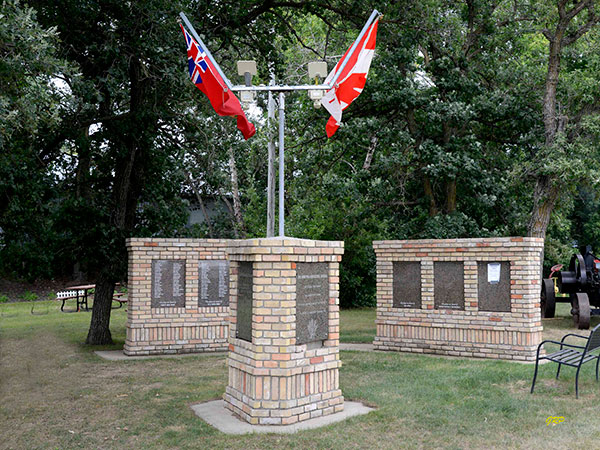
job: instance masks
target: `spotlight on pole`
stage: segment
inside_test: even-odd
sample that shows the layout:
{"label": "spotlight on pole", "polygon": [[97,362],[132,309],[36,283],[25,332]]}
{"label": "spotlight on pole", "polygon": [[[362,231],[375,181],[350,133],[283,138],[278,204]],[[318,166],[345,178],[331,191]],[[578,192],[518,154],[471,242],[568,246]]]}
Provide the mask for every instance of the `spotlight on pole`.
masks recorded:
{"label": "spotlight on pole", "polygon": [[[256,61],[237,61],[238,76],[244,76],[245,84],[249,88],[252,84],[252,76],[257,74],[257,70]],[[244,105],[244,107],[247,107],[256,100],[256,91],[241,91],[240,93],[241,101]]]}
{"label": "spotlight on pole", "polygon": [[[308,73],[310,78],[315,80],[315,85],[320,85],[320,78],[325,78],[327,74],[327,63],[323,61],[319,61],[317,62],[312,62],[308,63]],[[315,108],[319,108],[321,105],[320,100],[324,95],[325,91],[320,89],[308,90],[309,97],[313,102]]]}

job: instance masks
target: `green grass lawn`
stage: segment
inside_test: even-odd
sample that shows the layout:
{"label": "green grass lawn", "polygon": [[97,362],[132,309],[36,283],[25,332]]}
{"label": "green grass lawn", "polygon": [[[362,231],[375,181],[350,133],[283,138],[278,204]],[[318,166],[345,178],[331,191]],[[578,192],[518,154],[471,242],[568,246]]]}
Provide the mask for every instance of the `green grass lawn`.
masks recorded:
{"label": "green grass lawn", "polygon": [[363,308],[359,309],[354,309],[342,310],[340,316],[340,342],[351,343],[372,343],[376,333],[376,328],[375,324],[376,312],[376,308]]}
{"label": "green grass lawn", "polygon": [[[534,366],[500,361],[472,360],[397,353],[342,352],[340,383],[346,399],[360,401],[377,408],[375,412],[323,428],[290,435],[267,435],[227,436],[210,427],[192,413],[189,405],[221,397],[227,382],[225,355],[200,355],[177,359],[153,359],[140,361],[108,362],[95,356],[92,348],[84,344],[91,313],[60,314],[57,302],[39,302],[35,309],[45,315],[30,315],[31,303],[0,305],[0,448],[197,448],[202,449],[225,448],[263,449],[270,448],[597,448],[600,437],[599,406],[600,386],[595,382],[592,363],[585,368],[580,378],[581,398],[576,401],[574,395],[574,372],[565,367],[559,381],[554,380],[555,365],[542,366],[536,394],[528,394]],[[374,309],[341,311],[341,339],[346,342],[370,342],[374,334]],[[547,336],[557,337],[572,330],[567,305],[558,305],[560,318],[544,321]],[[111,326],[117,349],[122,347],[125,333],[125,310],[114,310]],[[547,416],[565,416],[565,421],[555,426],[546,426]]]}

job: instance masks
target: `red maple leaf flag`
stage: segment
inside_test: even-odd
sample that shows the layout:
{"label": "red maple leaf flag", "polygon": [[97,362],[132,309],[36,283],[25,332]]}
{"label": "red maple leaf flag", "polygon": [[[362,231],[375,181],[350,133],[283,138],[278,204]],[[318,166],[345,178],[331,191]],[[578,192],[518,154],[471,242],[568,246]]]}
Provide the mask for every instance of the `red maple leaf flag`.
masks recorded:
{"label": "red maple leaf flag", "polygon": [[247,118],[238,99],[229,88],[215,67],[214,63],[202,48],[185,29],[181,24],[187,46],[188,64],[189,74],[192,81],[208,98],[216,113],[221,116],[237,116],[237,126],[246,140],[253,136],[256,132],[255,127]]}
{"label": "red maple leaf flag", "polygon": [[[367,76],[374,53],[378,22],[378,17],[369,27],[358,43],[334,86],[329,90],[325,94],[320,102],[331,115],[327,123],[326,128],[328,138],[334,135],[341,123],[342,113],[361,93],[365,85]],[[325,84],[329,84],[334,77],[346,56],[352,47],[351,46],[325,80]]]}

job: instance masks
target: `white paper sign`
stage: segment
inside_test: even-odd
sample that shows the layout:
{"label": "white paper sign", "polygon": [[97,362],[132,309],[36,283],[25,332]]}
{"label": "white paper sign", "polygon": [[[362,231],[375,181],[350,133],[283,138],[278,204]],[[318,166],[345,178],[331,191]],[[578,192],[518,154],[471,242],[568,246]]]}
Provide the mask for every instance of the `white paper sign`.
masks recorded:
{"label": "white paper sign", "polygon": [[499,283],[500,279],[501,268],[501,264],[499,263],[488,263],[488,282],[494,284]]}

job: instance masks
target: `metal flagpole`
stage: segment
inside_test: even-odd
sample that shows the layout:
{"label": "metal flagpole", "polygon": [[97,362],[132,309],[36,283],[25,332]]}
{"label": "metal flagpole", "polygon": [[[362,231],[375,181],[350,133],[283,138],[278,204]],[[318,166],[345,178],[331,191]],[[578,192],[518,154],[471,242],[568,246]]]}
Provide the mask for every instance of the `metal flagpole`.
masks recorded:
{"label": "metal flagpole", "polygon": [[219,74],[225,82],[230,90],[232,90],[233,86],[229,79],[225,75],[205,44],[204,44],[202,40],[184,13],[180,11],[180,16],[197,42],[202,48],[213,64],[217,70]]}
{"label": "metal flagpole", "polygon": [[279,237],[284,237],[285,226],[284,217],[284,138],[285,116],[285,94],[282,92],[279,93]]}
{"label": "metal flagpole", "polygon": [[376,18],[382,14],[377,11],[378,10],[374,10],[364,26],[356,40],[354,42],[343,61],[339,69],[329,83],[332,88],[337,81],[348,62],[352,54],[360,41],[370,26]]}
{"label": "metal flagpole", "polygon": [[[180,11],[180,16],[191,33],[213,63],[216,69],[231,91],[265,91],[269,92],[268,111],[269,120],[274,118],[273,92],[279,92],[279,104],[278,108],[279,120],[279,237],[284,237],[285,230],[284,203],[285,194],[284,187],[284,144],[285,122],[285,92],[300,91],[329,90],[334,86],[360,41],[376,18],[383,15],[374,9],[369,18],[351,47],[339,68],[330,82],[317,85],[275,85],[274,76],[268,86],[257,86],[233,85],[223,72],[184,13]],[[274,152],[274,144],[270,138],[269,147],[267,225],[267,237],[272,237],[274,233],[274,170],[273,166]]]}
{"label": "metal flagpole", "polygon": [[[267,237],[274,237],[275,211],[275,172],[274,168],[275,152],[275,146],[272,126],[273,127],[275,116],[275,101],[273,97],[273,92],[269,91],[268,94],[267,113],[268,135],[268,169],[267,192]],[[275,85],[274,74],[272,74],[270,85]]]}

